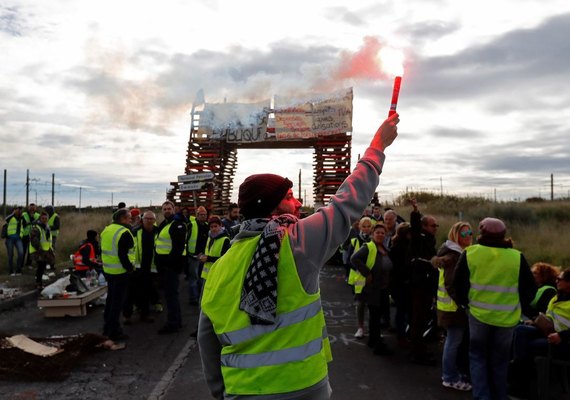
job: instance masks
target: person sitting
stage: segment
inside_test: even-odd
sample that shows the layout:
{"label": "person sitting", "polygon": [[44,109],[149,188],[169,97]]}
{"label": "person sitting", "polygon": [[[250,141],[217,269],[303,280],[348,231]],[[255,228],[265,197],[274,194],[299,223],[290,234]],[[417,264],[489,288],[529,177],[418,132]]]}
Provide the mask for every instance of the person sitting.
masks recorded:
{"label": "person sitting", "polygon": [[530,319],[534,318],[540,314],[545,312],[550,301],[557,293],[556,284],[556,279],[560,272],[559,268],[547,263],[542,262],[538,262],[532,265],[531,270],[538,288],[535,298],[531,303],[533,313],[526,316]]}
{"label": "person sitting", "polygon": [[98,233],[94,230],[87,230],[87,238],[81,242],[79,249],[74,253],[73,258],[74,269],[75,273],[81,277],[86,277],[88,271],[94,270],[100,273],[102,266],[99,256],[100,250],[98,238]]}
{"label": "person sitting", "polygon": [[514,385],[510,392],[523,393],[528,392],[528,386],[533,370],[533,361],[535,356],[545,356],[548,352],[548,346],[552,346],[552,354],[555,359],[570,359],[570,268],[565,268],[556,279],[557,294],[550,300],[545,314],[539,314],[535,319],[527,321],[516,328],[514,334],[514,359],[511,363],[510,371],[514,378]]}

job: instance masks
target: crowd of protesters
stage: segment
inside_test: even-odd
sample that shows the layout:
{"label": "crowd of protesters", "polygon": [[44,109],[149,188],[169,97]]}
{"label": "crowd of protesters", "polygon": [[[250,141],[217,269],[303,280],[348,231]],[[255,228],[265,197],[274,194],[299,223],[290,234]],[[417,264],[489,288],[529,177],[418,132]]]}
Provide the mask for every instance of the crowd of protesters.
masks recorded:
{"label": "crowd of protesters", "polygon": [[11,276],[21,276],[25,267],[33,269],[32,263],[36,265],[36,285],[39,290],[43,287],[44,272],[55,265],[55,249],[60,230],[60,218],[53,206],[49,205],[40,211],[35,203],[31,203],[25,208],[19,206],[13,207],[12,212],[6,218],[2,227],[2,237],[5,241],[7,253],[8,271]]}
{"label": "crowd of protesters", "polygon": [[[377,205],[367,208],[340,249],[348,283],[353,291],[356,314],[355,338],[365,338],[374,355],[389,356],[396,351],[409,351],[412,362],[428,366],[436,365],[435,354],[428,351],[430,340],[444,339],[441,363],[442,386],[462,391],[473,390],[475,398],[502,399],[507,392],[525,393],[535,374],[534,357],[553,352],[555,357],[570,358],[570,271],[542,262],[529,266],[523,254],[514,249],[503,222],[494,218],[485,218],[479,223],[476,244],[473,239],[476,233],[469,223],[460,221],[451,226],[446,241],[438,248],[435,241],[438,227],[435,217],[421,215],[416,200],[411,198],[410,223],[388,207],[380,216]],[[104,334],[117,341],[127,340],[120,324],[129,325],[137,321],[154,323],[152,313],[164,310],[160,298],[165,300],[167,315],[166,324],[157,331],[162,334],[177,332],[181,326],[178,276],[183,273],[188,286],[190,306],[198,306],[202,290],[212,265],[228,251],[243,219],[237,204],[231,203],[225,216],[209,215],[205,207],[197,207],[193,215],[167,200],[162,206],[161,222],[153,211],[122,207],[113,213],[113,222],[100,235],[94,230],[88,230],[73,258],[75,274],[85,278],[90,270],[104,273],[109,288],[105,312]],[[60,228],[59,217],[51,205],[39,211],[33,203],[26,210],[16,206],[6,220],[5,235],[10,275],[19,275],[28,262],[36,265],[36,283],[41,289],[44,270],[54,263],[55,240]],[[396,349],[390,348],[385,339],[387,329],[396,334]],[[396,312],[393,319],[390,314],[391,307]]]}
{"label": "crowd of protesters", "polygon": [[[395,352],[384,342],[380,330],[388,328],[397,335],[397,348],[410,351],[410,361],[427,366],[437,365],[435,355],[429,351],[428,341],[444,340],[441,363],[442,386],[461,391],[473,391],[474,399],[506,399],[508,391],[526,399],[530,392],[530,382],[537,378],[533,359],[539,355],[570,359],[570,269],[564,269],[542,262],[529,266],[523,254],[514,248],[512,240],[506,236],[507,228],[501,219],[485,218],[479,222],[476,233],[469,223],[460,220],[451,226],[445,242],[438,248],[435,243],[438,226],[435,217],[421,214],[415,199],[410,199],[411,211],[409,224],[388,208],[382,218],[367,211],[352,230],[342,249],[348,283],[354,294],[357,324],[355,338],[367,336],[364,327],[364,307],[369,309],[368,344],[376,355],[388,356]],[[391,302],[395,309],[394,327],[390,326],[389,310]],[[476,244],[473,239],[477,232]]]}

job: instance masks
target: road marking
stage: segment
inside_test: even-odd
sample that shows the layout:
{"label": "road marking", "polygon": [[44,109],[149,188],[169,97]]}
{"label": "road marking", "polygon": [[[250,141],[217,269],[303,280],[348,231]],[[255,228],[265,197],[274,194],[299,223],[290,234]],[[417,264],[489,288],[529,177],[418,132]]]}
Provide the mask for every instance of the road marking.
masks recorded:
{"label": "road marking", "polygon": [[188,358],[191,352],[197,345],[196,338],[190,338],[170,367],[161,378],[148,397],[148,400],[161,400],[167,393],[169,388],[174,381],[178,372]]}

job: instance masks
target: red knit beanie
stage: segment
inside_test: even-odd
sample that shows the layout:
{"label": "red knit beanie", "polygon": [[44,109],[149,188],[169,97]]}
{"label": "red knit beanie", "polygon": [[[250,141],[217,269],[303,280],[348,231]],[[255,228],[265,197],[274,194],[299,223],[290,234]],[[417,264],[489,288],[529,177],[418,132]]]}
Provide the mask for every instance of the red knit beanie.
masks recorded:
{"label": "red knit beanie", "polygon": [[285,197],[288,191],[293,185],[289,179],[273,174],[258,174],[247,177],[239,188],[238,201],[238,205],[245,219],[249,219],[259,217],[268,217],[277,206]]}

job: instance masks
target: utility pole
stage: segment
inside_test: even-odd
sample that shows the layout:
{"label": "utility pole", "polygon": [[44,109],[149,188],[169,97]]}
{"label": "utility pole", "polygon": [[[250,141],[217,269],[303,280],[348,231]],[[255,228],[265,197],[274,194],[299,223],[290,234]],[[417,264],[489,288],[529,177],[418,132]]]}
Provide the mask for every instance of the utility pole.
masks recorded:
{"label": "utility pole", "polygon": [[3,217],[5,218],[7,214],[7,206],[6,202],[7,192],[7,171],[8,170],[4,169],[4,174],[3,193]]}
{"label": "utility pole", "polygon": [[301,169],[299,169],[298,186],[298,198],[301,198]]}
{"label": "utility pole", "polygon": [[80,187],[79,190],[79,210],[81,210],[81,206],[82,194],[82,187]]}
{"label": "utility pole", "polygon": [[443,196],[443,183],[441,175],[440,177],[440,191],[442,198]]}
{"label": "utility pole", "polygon": [[55,191],[54,189],[55,185],[55,175],[56,174],[52,173],[52,186],[51,201],[51,205],[55,207],[54,195]]}
{"label": "utility pole", "polygon": [[113,209],[114,204],[114,200],[113,196],[114,198],[114,194],[112,191],[111,196],[111,209]]}
{"label": "utility pole", "polygon": [[29,202],[29,189],[30,191],[29,184],[29,169],[27,169],[26,184],[26,208],[28,208]]}
{"label": "utility pole", "polygon": [[494,189],[494,201],[496,204],[497,200],[497,192],[495,187]]}

